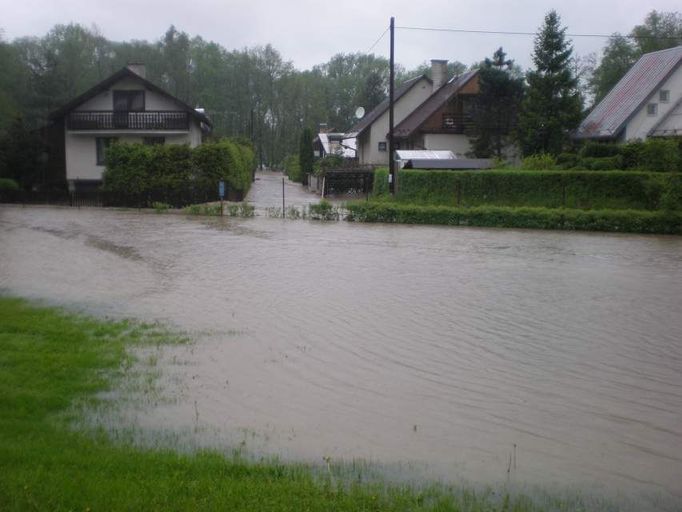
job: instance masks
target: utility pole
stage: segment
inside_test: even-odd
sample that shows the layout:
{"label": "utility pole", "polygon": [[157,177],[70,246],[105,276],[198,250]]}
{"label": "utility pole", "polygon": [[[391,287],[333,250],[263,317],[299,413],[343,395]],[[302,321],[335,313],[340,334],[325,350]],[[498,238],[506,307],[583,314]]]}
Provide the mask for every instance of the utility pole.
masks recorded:
{"label": "utility pole", "polygon": [[394,156],[394,150],[395,150],[393,137],[394,125],[394,82],[395,78],[394,71],[394,17],[390,17],[390,60],[389,83],[389,124],[388,143],[389,165],[389,191],[393,196],[395,193],[395,188],[396,178]]}

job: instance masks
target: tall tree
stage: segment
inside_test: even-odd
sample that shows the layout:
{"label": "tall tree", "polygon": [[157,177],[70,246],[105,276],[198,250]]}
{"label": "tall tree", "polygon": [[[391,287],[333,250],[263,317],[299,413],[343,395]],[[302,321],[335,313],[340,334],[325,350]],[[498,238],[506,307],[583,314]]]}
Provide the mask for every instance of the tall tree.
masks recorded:
{"label": "tall tree", "polygon": [[480,91],[476,98],[475,107],[473,149],[477,157],[486,158],[494,156],[498,158],[504,157],[505,149],[512,144],[511,138],[517,123],[520,106],[524,92],[524,82],[522,76],[514,73],[514,61],[506,58],[506,54],[501,47],[494,54],[492,59],[486,58],[479,71],[479,81]]}
{"label": "tall tree", "polygon": [[307,174],[313,172],[313,161],[314,157],[313,150],[313,138],[311,128],[305,128],[302,132],[300,140],[299,162],[301,170],[303,184],[307,184]]}
{"label": "tall tree", "polygon": [[578,126],[581,118],[582,101],[578,89],[578,81],[574,74],[572,62],[573,47],[565,38],[566,28],[561,27],[559,15],[553,9],[545,17],[544,23],[535,39],[533,58],[535,69],[527,73],[528,90],[522,106],[517,134],[523,155],[546,153],[559,154],[569,142],[570,132]]}
{"label": "tall tree", "polygon": [[589,84],[593,94],[595,103],[601,101],[615,85],[628,71],[640,56],[638,49],[629,39],[618,34],[614,34],[609,40],[603,51],[603,56],[600,64],[595,69],[589,81]]}
{"label": "tall tree", "polygon": [[660,12],[653,10],[646,17],[643,24],[633,28],[631,35],[634,38],[640,54],[661,50],[677,46],[682,44],[682,15],[678,12]]}

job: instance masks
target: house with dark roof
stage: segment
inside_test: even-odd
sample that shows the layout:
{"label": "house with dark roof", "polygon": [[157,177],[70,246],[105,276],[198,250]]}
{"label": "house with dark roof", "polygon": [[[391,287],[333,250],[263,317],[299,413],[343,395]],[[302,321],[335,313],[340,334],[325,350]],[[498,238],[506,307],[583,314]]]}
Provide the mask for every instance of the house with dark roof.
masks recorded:
{"label": "house with dark roof", "polygon": [[50,131],[52,140],[59,141],[51,151],[52,167],[60,167],[71,190],[93,188],[101,184],[106,150],[113,141],[153,144],[189,144],[192,148],[202,143],[202,136],[211,130],[211,122],[201,110],[193,108],[146,79],[144,65],[132,64],[115,73],[57,110],[50,115]]}
{"label": "house with dark roof", "polygon": [[620,142],[640,139],[644,140],[650,137],[661,137],[682,136],[682,45],[674,48],[644,54],[582,122],[573,136],[577,139],[588,139]]}
{"label": "house with dark roof", "polygon": [[[424,75],[405,82],[395,92],[394,121],[394,137],[396,149],[411,150],[437,150],[450,151],[459,156],[463,156],[471,150],[469,134],[473,124],[473,115],[475,97],[479,92],[478,71],[473,71],[448,79],[447,74],[447,60],[432,60],[432,80]],[[348,135],[357,137],[357,148],[359,163],[367,165],[388,165],[388,99],[361,119]]]}
{"label": "house with dark roof", "polygon": [[[388,165],[389,102],[387,98],[375,108],[364,116],[345,136],[351,139],[355,137],[358,162],[361,165]],[[425,74],[403,82],[394,92],[394,125],[400,122],[417,108],[432,92],[432,81]]]}

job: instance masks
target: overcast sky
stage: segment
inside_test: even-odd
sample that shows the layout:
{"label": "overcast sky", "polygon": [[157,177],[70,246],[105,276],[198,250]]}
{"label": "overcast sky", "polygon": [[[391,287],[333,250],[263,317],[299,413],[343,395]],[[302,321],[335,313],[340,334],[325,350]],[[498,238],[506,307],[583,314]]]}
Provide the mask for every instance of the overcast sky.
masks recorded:
{"label": "overcast sky", "polygon": [[[576,0],[561,2],[534,0],[505,1],[501,0],[396,0],[390,1],[358,0],[324,1],[316,0],[121,0],[0,0],[0,26],[6,40],[28,35],[43,35],[56,24],[74,22],[97,27],[106,38],[117,41],[137,39],[156,41],[172,23],[180,30],[217,42],[229,49],[248,47],[270,43],[301,70],[326,61],[336,53],[366,52],[388,26],[390,16],[395,16],[397,26],[431,27],[484,30],[534,32],[541,25],[546,12],[555,7],[570,33],[610,34],[614,32],[627,33],[652,10],[667,11],[680,10],[680,0]],[[497,47],[503,46],[509,57],[525,68],[530,67],[533,38],[528,36],[464,34],[400,30],[396,30],[396,61],[410,68],[433,58],[456,60],[470,64],[492,54]],[[577,54],[599,53],[605,42],[604,38],[576,38],[572,40]],[[374,54],[388,56],[389,40],[387,34],[374,48]]]}

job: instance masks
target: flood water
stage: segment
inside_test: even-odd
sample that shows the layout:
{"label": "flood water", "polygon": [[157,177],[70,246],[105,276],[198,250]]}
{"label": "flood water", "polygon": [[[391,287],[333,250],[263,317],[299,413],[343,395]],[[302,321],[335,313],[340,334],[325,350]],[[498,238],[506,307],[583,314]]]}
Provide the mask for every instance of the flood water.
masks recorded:
{"label": "flood water", "polygon": [[196,343],[167,350],[162,369],[173,399],[120,418],[147,429],[193,431],[208,444],[229,445],[248,436],[254,450],[295,460],[354,459],[421,466],[442,478],[494,484],[509,478],[522,483],[641,498],[652,508],[678,509],[682,503],[682,238],[439,227],[370,225],[274,219],[216,219],[92,209],[0,206],[0,291],[99,314],[161,321],[190,333]]}

